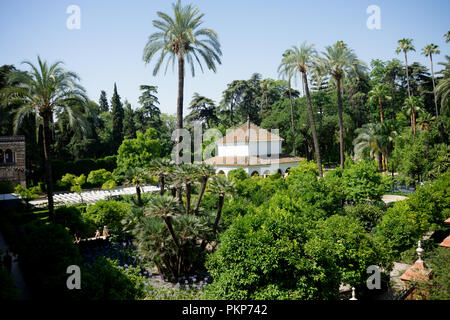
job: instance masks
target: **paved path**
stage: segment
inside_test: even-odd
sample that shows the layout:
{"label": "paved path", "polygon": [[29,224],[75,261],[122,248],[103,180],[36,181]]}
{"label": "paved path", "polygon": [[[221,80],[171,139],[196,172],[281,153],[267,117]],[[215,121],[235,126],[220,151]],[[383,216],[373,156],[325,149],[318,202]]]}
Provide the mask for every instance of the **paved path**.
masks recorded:
{"label": "paved path", "polygon": [[[94,203],[100,200],[102,200],[110,196],[125,195],[136,194],[136,187],[119,187],[111,190],[87,190],[82,192],[83,203]],[[54,199],[55,205],[62,204],[60,205],[69,204],[77,204],[82,202],[79,194],[72,192],[63,192],[61,193],[54,193]],[[31,204],[37,207],[47,206],[47,198],[44,199],[39,199],[30,201],[30,205]],[[159,191],[159,188],[155,186],[143,186],[141,189],[143,193]]]}
{"label": "paved path", "polygon": [[[16,288],[20,291],[19,300],[27,300],[31,299],[31,292],[29,288],[28,288],[26,284],[18,263],[17,255],[13,255],[12,265],[11,272],[11,276],[13,277]],[[9,247],[4,238],[1,232],[0,233],[0,248],[2,249],[5,254],[7,250],[9,250]]]}
{"label": "paved path", "polygon": [[406,199],[409,197],[398,195],[384,195],[382,198],[383,201],[387,204],[387,203],[401,201]]}

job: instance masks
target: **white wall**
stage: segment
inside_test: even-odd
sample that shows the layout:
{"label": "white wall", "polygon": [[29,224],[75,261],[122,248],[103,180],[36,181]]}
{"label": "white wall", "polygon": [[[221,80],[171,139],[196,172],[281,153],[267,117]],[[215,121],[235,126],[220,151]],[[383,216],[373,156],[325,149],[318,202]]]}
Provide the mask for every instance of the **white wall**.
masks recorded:
{"label": "white wall", "polygon": [[248,145],[243,143],[241,144],[234,144],[218,145],[218,156],[247,156],[249,153],[248,149],[249,149]]}

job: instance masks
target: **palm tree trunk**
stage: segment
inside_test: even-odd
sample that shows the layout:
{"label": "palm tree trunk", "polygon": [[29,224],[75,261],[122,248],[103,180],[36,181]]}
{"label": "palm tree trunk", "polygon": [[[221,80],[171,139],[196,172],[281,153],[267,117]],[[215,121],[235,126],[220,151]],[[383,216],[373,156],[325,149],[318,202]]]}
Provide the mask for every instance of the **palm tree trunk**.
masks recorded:
{"label": "palm tree trunk", "polygon": [[[177,111],[177,128],[182,130],[183,126],[183,109],[184,87],[184,58],[183,56],[179,51],[178,56],[178,88]],[[181,145],[181,135],[178,139],[177,151],[176,158],[176,165],[179,166],[180,164],[180,157],[179,153]]]}
{"label": "palm tree trunk", "polygon": [[380,112],[380,122],[383,123],[383,112],[382,101],[381,96],[379,96],[379,100]]}
{"label": "palm tree trunk", "polygon": [[196,206],[194,212],[195,215],[197,215],[199,210],[200,203],[205,191],[207,183],[208,177],[204,177],[202,182],[201,189],[199,195],[197,199]]}
{"label": "palm tree trunk", "polygon": [[295,145],[295,137],[294,120],[293,107],[291,93],[291,83],[289,78],[288,85],[289,99],[290,103],[291,121],[292,140],[292,153],[294,157],[296,156]]}
{"label": "palm tree trunk", "polygon": [[191,196],[191,185],[192,184],[188,183],[186,185],[186,214],[188,215],[190,214]]}
{"label": "palm tree trunk", "polygon": [[173,241],[178,249],[180,249],[180,246],[177,239],[173,229],[173,227],[170,220],[170,217],[162,216],[164,217],[162,217],[171,236]]}
{"label": "palm tree trunk", "polygon": [[342,114],[343,112],[342,107],[341,86],[341,79],[339,78],[340,79],[336,79],[337,89],[338,106],[339,124],[339,132],[340,152],[340,165],[343,170],[344,167],[344,156],[343,127],[343,118]]}
{"label": "palm tree trunk", "polygon": [[44,124],[43,133],[44,154],[45,164],[45,168],[47,189],[48,207],[49,213],[49,217],[50,221],[54,222],[54,211],[53,190],[52,171],[51,160],[50,141],[51,141],[50,118],[51,117],[47,115],[43,115],[43,126]]}
{"label": "palm tree trunk", "polygon": [[435,107],[436,119],[438,118],[438,109],[436,96],[435,89],[435,84],[434,73],[433,66],[432,53],[430,53],[430,57],[431,69],[432,77],[433,91]]}
{"label": "palm tree trunk", "polygon": [[160,178],[160,195],[163,195],[164,194],[165,180],[163,175],[161,175]]}
{"label": "palm tree trunk", "polygon": [[322,179],[323,175],[321,163],[320,152],[318,139],[315,124],[315,122],[312,109],[311,102],[310,98],[306,72],[302,72],[304,91],[306,96],[308,111],[309,120],[311,128],[312,133],[315,152],[317,164],[318,166],[319,175]]}
{"label": "palm tree trunk", "polygon": [[219,220],[220,222],[221,213],[224,201],[224,195],[219,195],[218,211],[217,214],[213,227],[213,231],[212,229],[213,234],[215,234],[218,226]]}
{"label": "palm tree trunk", "polygon": [[134,187],[136,188],[137,202],[138,206],[141,207],[143,206],[141,195],[141,191],[139,186]]}
{"label": "palm tree trunk", "polygon": [[411,96],[409,80],[409,74],[408,69],[407,54],[405,49],[404,53],[405,57],[406,76],[407,81],[408,97],[410,98]]}

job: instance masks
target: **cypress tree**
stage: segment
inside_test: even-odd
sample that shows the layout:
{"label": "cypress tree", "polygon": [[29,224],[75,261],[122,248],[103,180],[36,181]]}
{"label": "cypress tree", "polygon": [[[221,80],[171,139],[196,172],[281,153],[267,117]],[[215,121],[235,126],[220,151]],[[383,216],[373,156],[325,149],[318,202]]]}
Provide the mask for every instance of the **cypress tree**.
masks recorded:
{"label": "cypress tree", "polygon": [[126,99],[124,103],[125,107],[124,113],[123,128],[123,137],[129,139],[136,138],[136,128],[134,120],[134,112],[132,108],[131,109],[131,105]]}
{"label": "cypress tree", "polygon": [[116,151],[122,142],[123,138],[123,128],[124,110],[118,94],[116,84],[114,84],[114,92],[111,100],[112,122],[113,131],[112,133]]}
{"label": "cypress tree", "polygon": [[105,112],[109,111],[109,107],[107,99],[106,92],[103,90],[102,89],[99,101],[100,111],[101,112]]}

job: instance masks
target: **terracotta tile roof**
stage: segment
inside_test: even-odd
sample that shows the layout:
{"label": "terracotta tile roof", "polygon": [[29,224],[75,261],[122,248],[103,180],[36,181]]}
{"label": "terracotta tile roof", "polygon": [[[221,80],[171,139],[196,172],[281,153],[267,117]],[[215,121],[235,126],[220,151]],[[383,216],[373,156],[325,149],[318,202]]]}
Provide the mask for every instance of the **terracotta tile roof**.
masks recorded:
{"label": "terracotta tile roof", "polygon": [[450,236],[449,236],[445,238],[439,245],[442,247],[450,248]]}
{"label": "terracotta tile roof", "polygon": [[277,157],[257,156],[218,156],[207,159],[203,162],[217,166],[255,166],[276,164],[289,163],[296,163],[305,159],[297,157],[295,157],[281,154]]}
{"label": "terracotta tile roof", "polygon": [[411,281],[428,280],[432,271],[427,269],[426,268],[424,262],[422,261],[417,260],[412,267],[405,271],[405,272],[401,277],[400,275],[400,279],[404,281]]}
{"label": "terracotta tile roof", "polygon": [[[240,143],[249,141],[249,137],[248,130],[249,123],[247,120],[244,124],[225,135],[225,136],[217,141],[218,144]],[[265,129],[261,128],[250,122],[250,142],[265,141],[283,141],[284,139],[272,133]]]}

